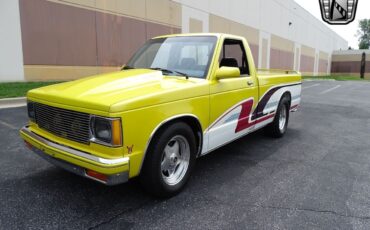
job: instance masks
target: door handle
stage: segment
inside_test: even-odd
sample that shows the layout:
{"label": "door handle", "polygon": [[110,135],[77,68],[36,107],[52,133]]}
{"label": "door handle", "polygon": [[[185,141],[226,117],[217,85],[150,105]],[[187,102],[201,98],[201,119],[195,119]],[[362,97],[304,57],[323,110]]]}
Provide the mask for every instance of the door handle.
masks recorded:
{"label": "door handle", "polygon": [[253,81],[247,81],[248,86],[253,86],[254,85]]}

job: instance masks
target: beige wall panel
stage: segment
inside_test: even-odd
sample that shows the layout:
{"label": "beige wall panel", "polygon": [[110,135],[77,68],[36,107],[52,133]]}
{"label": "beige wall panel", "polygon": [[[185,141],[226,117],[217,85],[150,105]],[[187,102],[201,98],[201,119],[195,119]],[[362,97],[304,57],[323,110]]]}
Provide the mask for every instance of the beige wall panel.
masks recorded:
{"label": "beige wall panel", "polygon": [[268,60],[267,61],[268,49],[268,41],[267,39],[263,39],[262,42],[262,62],[261,60],[262,64],[261,67],[263,68],[267,68],[267,64]]}
{"label": "beige wall panel", "polygon": [[[120,2],[116,0],[96,0],[96,8],[99,9],[100,9],[113,12],[117,12],[117,2]],[[126,0],[123,1],[121,0],[121,2],[125,2]]]}
{"label": "beige wall panel", "polygon": [[253,56],[255,66],[258,66],[259,54],[259,45],[253,44],[254,43],[249,43],[250,48]]}
{"label": "beige wall panel", "polygon": [[300,48],[297,47],[295,53],[296,55],[295,60],[295,64],[294,69],[297,70],[299,69],[300,62],[299,64],[300,60]]}
{"label": "beige wall panel", "polygon": [[294,42],[288,40],[280,37],[279,36],[271,35],[271,47],[272,49],[276,49],[285,51],[294,53],[294,46],[295,48]]}
{"label": "beige wall panel", "polygon": [[301,55],[303,55],[315,58],[315,49],[312,48],[307,46],[302,45],[301,50]]}
{"label": "beige wall panel", "polygon": [[320,51],[320,59],[327,60],[329,59],[329,55],[327,53]]}
{"label": "beige wall panel", "polygon": [[131,16],[140,18],[144,18],[146,17],[145,12],[145,0],[118,0],[117,3],[116,8],[117,6],[117,12],[123,14]]}
{"label": "beige wall panel", "polygon": [[118,71],[121,67],[101,67],[79,66],[53,66],[31,65],[24,65],[25,81],[38,81],[61,80],[72,80],[103,73]]}
{"label": "beige wall panel", "polygon": [[255,44],[259,44],[259,31],[256,29],[227,19],[216,15],[210,14],[210,19],[209,24],[210,28],[210,32],[219,33],[227,33],[236,35],[244,37],[248,40],[249,43]]}
{"label": "beige wall panel", "polygon": [[167,24],[170,24],[170,1],[168,0],[158,0],[152,1],[154,0],[150,0],[146,1],[146,11],[147,15],[146,16],[147,20],[159,22]]}
{"label": "beige wall panel", "polygon": [[181,4],[174,2],[171,1],[170,4],[170,19],[169,24],[173,25],[174,26],[181,27],[182,25],[182,8]]}
{"label": "beige wall panel", "polygon": [[250,43],[259,44],[259,32],[258,30],[251,27],[246,26],[242,24],[236,22],[230,21],[229,23],[230,27],[230,31],[229,33],[240,36],[245,37],[248,41]]}
{"label": "beige wall panel", "polygon": [[190,33],[201,33],[203,30],[203,22],[199,20],[191,18],[189,20],[189,29]]}
{"label": "beige wall panel", "polygon": [[79,5],[84,6],[91,7],[95,7],[96,5],[96,1],[103,1],[101,0],[58,0],[61,2],[65,2]]}
{"label": "beige wall panel", "polygon": [[358,54],[355,54],[351,55],[333,55],[332,57],[332,61],[335,62],[346,62],[361,61],[362,57],[362,55]]}
{"label": "beige wall panel", "polygon": [[314,72],[301,72],[301,75],[304,76],[314,76],[315,75]]}
{"label": "beige wall panel", "polygon": [[227,20],[221,17],[211,14],[210,13],[209,22],[210,31],[208,32],[219,33],[230,33],[230,22]]}
{"label": "beige wall panel", "polygon": [[86,8],[93,8],[98,11],[109,12],[120,15],[126,15],[134,18],[138,18],[167,25],[171,25],[177,27],[181,27],[182,9],[181,4],[168,0],[46,0],[48,1],[65,4],[72,5],[77,7]]}

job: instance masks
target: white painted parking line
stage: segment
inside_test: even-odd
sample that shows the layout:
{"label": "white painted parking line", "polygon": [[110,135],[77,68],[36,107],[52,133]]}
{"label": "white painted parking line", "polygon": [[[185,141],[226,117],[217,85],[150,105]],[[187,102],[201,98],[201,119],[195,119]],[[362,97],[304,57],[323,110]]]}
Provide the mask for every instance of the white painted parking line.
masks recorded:
{"label": "white painted parking line", "polygon": [[303,88],[303,89],[307,89],[321,85],[319,84],[315,84],[310,86],[304,87]]}
{"label": "white painted parking line", "polygon": [[1,105],[0,103],[0,109],[4,109],[13,108],[23,107],[27,105],[26,103],[13,103],[15,104],[11,104]]}
{"label": "white painted parking line", "polygon": [[18,128],[12,125],[0,120],[0,125],[2,125],[6,127],[14,130],[18,130]]}
{"label": "white painted parking line", "polygon": [[341,85],[338,85],[334,87],[324,91],[319,94],[322,95],[328,93],[337,89],[341,87]]}

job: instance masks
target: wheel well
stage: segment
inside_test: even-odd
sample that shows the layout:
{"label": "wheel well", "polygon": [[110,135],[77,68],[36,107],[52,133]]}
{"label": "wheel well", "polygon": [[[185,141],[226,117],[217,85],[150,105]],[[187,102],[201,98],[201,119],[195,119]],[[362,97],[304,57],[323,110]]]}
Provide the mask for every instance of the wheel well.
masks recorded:
{"label": "wheel well", "polygon": [[[193,131],[195,137],[197,142],[197,149],[198,147],[197,154],[197,158],[201,153],[203,141],[203,134],[201,125],[198,119],[194,117],[190,116],[185,116],[187,117],[179,118],[177,121],[182,121],[189,125]],[[175,123],[176,121],[176,120],[174,121]]]}
{"label": "wheel well", "polygon": [[198,150],[197,153],[197,158],[201,153],[203,141],[203,136],[202,127],[199,121],[195,116],[189,115],[183,115],[185,116],[176,117],[172,119],[171,118],[158,126],[153,132],[152,135],[151,135],[144,153],[144,159],[142,160],[142,164],[143,166],[146,156],[147,152],[150,147],[155,136],[159,134],[159,133],[170,125],[177,122],[183,122],[187,124],[193,131],[196,140]]}
{"label": "wheel well", "polygon": [[284,93],[281,98],[282,100],[284,97],[288,97],[289,99],[289,109],[291,105],[291,93],[288,91]]}

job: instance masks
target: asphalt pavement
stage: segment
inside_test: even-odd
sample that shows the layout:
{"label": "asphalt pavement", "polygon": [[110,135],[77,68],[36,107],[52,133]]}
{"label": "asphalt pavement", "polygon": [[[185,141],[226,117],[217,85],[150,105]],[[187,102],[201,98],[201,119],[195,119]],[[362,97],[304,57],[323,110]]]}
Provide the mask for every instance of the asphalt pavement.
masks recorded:
{"label": "asphalt pavement", "polygon": [[67,172],[49,164],[32,153],[25,147],[17,131],[27,122],[25,107],[0,110],[0,229],[347,229],[370,229],[370,82],[337,82],[313,81],[303,83],[303,100],[301,110],[291,115],[288,132],[283,139],[273,139],[266,137],[260,132],[248,136],[224,147],[198,160],[195,171],[186,189],[179,195],[167,200],[158,200],[146,194],[136,180],[114,187],[107,187]]}

